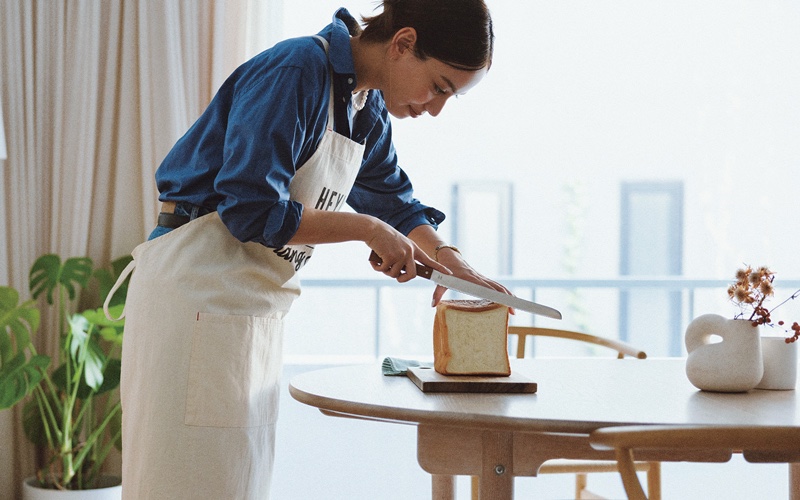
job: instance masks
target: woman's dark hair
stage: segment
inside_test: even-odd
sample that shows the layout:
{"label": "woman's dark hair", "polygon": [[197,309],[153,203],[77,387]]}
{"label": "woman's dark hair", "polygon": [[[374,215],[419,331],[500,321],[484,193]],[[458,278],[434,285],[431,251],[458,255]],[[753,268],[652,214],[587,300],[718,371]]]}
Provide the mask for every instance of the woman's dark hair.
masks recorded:
{"label": "woman's dark hair", "polygon": [[368,42],[384,42],[391,39],[397,31],[405,27],[415,28],[417,35],[417,41],[414,48],[416,56],[422,59],[431,57],[458,69],[475,70],[491,66],[493,51],[494,37],[490,13],[483,0],[383,0],[383,12],[375,16],[362,18],[364,27],[361,39]]}

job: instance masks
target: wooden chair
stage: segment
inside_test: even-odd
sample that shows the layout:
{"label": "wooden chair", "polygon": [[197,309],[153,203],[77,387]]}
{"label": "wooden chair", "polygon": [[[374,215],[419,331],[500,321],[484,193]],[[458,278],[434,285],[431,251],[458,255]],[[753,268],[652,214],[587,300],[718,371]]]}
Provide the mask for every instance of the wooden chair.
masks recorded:
{"label": "wooden chair", "polygon": [[[608,348],[617,352],[617,358],[621,359],[628,356],[640,359],[646,359],[646,353],[624,342],[574,331],[534,327],[510,326],[508,330],[509,336],[517,336],[516,358],[524,358],[528,337],[537,336],[573,340]],[[614,460],[593,460],[555,459],[546,461],[539,469],[538,474],[550,474],[565,473],[576,474],[575,493],[575,499],[603,499],[587,489],[588,473],[615,473],[619,472],[617,464]],[[660,462],[636,462],[634,466],[635,470],[647,472],[648,492],[653,500],[660,500]],[[478,477],[472,476],[472,500],[478,500],[479,490]]]}
{"label": "wooden chair", "polygon": [[800,462],[800,428],[792,427],[728,426],[654,426],[629,426],[602,428],[593,432],[590,437],[591,446],[599,450],[615,450],[620,472],[627,495],[630,500],[647,500],[633,466],[633,450],[696,452],[722,451],[729,453],[742,451],[745,459],[751,462]]}

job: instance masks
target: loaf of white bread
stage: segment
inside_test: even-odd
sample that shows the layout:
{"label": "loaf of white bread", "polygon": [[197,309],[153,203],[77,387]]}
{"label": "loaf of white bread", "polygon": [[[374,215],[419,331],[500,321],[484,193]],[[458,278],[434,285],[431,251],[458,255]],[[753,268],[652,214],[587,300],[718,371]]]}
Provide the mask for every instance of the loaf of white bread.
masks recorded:
{"label": "loaf of white bread", "polygon": [[507,307],[487,300],[443,300],[438,304],[434,321],[434,367],[436,372],[445,375],[470,375],[509,376],[511,372],[508,354],[507,336],[509,312]]}

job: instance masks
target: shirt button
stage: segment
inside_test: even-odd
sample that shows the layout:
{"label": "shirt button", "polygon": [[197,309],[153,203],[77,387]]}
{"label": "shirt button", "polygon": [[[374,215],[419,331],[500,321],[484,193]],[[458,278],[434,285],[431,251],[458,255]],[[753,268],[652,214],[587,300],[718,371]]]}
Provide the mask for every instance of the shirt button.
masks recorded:
{"label": "shirt button", "polygon": [[342,101],[345,103],[347,102],[346,97],[342,97]]}
{"label": "shirt button", "polygon": [[347,80],[348,84],[352,84],[354,80],[352,79],[354,78],[348,78]]}

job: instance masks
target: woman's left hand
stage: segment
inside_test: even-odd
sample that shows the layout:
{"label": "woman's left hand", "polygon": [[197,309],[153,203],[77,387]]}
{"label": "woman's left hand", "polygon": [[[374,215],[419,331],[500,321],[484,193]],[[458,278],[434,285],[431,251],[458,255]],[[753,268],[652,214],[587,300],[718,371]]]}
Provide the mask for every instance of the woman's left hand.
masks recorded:
{"label": "woman's left hand", "polygon": [[[448,255],[447,259],[443,256],[439,261],[451,270],[454,276],[476,284],[490,288],[506,294],[513,294],[506,287],[501,284],[482,275],[475,270],[457,254],[453,255]],[[439,304],[443,296],[448,289],[438,284],[433,294],[432,306],[434,307]],[[515,314],[513,308],[510,309],[511,314]]]}
{"label": "woman's left hand", "polygon": [[[411,231],[408,236],[422,248],[430,250],[438,247],[439,251],[434,250],[430,252],[436,262],[450,270],[453,276],[504,293],[511,295],[510,291],[501,284],[484,276],[472,268],[463,258],[459,250],[452,246],[444,245],[435,230],[430,225],[420,225]],[[433,293],[432,306],[437,306],[448,289],[438,284]],[[509,308],[510,312],[514,314],[513,308]]]}

